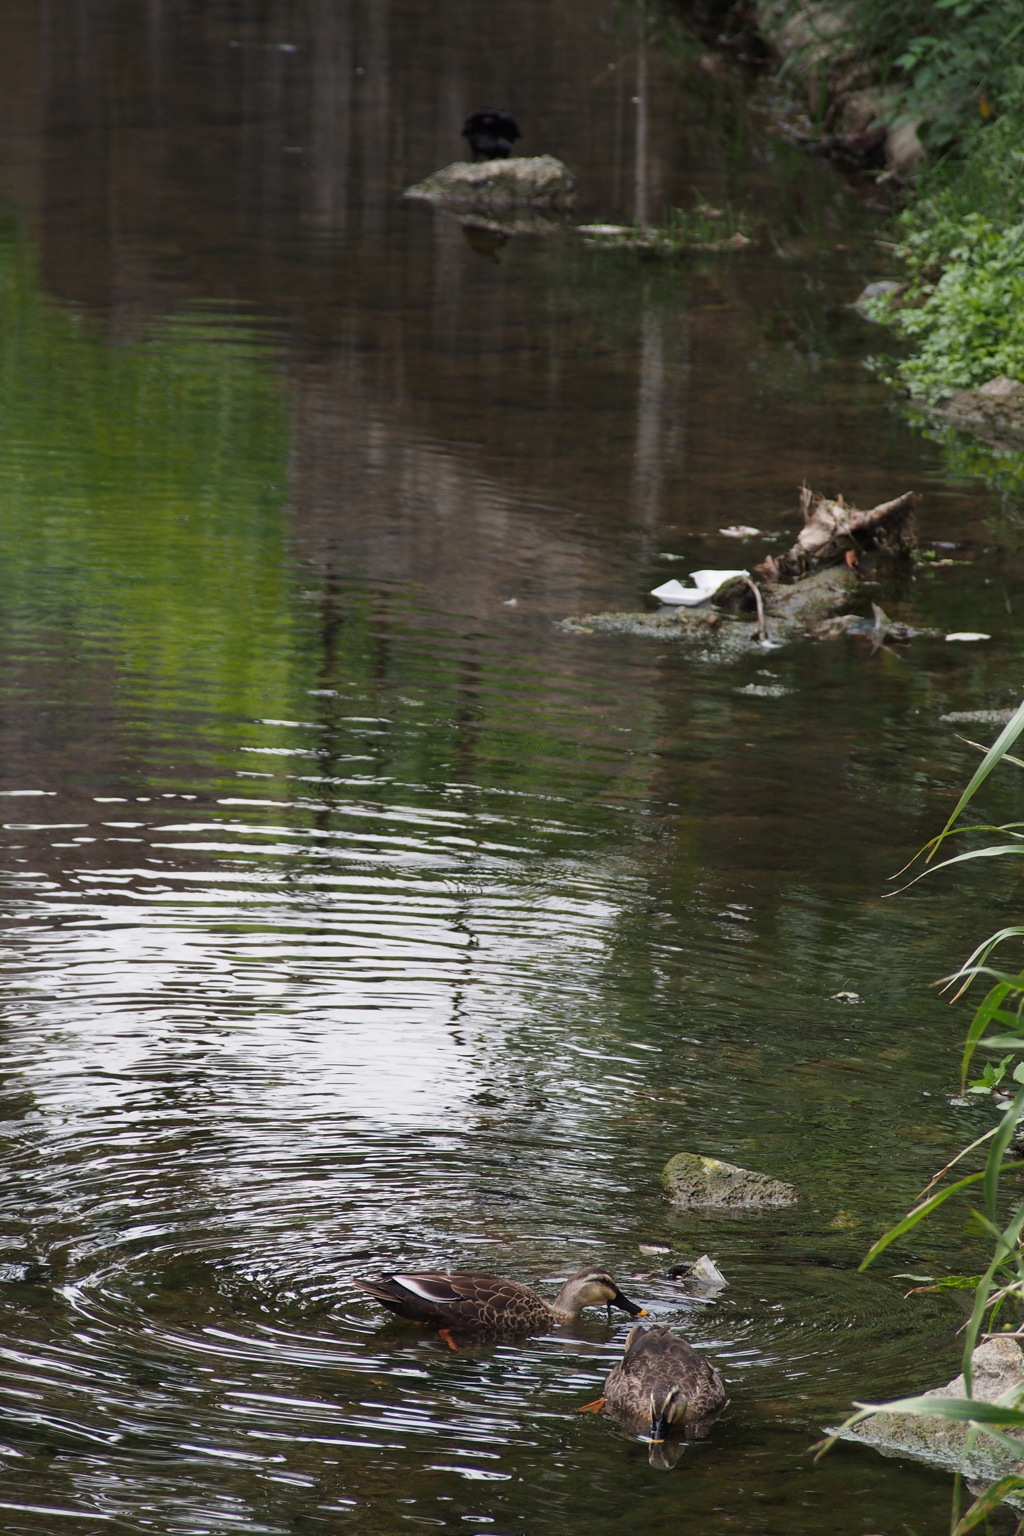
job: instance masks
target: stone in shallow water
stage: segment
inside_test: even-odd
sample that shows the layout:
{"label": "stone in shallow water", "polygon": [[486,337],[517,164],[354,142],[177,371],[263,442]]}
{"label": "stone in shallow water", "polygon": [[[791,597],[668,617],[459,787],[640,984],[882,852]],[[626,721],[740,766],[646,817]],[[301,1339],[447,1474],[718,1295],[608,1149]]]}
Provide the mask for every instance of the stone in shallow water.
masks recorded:
{"label": "stone in shallow water", "polygon": [[[970,1432],[967,1423],[901,1413],[879,1413],[841,1434],[841,1439],[869,1444],[885,1454],[904,1456],[964,1473],[968,1477],[988,1481],[1022,1469],[1024,1446],[1022,1442],[1020,1460],[981,1433],[970,1447],[968,1443]],[[973,1353],[973,1398],[990,1404],[1004,1395],[1024,1392],[1024,1356],[1015,1338],[998,1336],[985,1341]],[[943,1386],[927,1392],[923,1396],[939,1398],[963,1398],[966,1394],[962,1374]],[[1001,1431],[1011,1439],[1021,1439],[1021,1430],[1007,1429]],[[1021,1494],[1014,1494],[1009,1501],[1020,1507]]]}
{"label": "stone in shallow water", "polygon": [[996,724],[1003,725],[1009,722],[1017,711],[1013,707],[1003,709],[983,709],[960,711],[954,711],[943,714],[939,717],[941,722],[963,724]]}
{"label": "stone in shallow water", "polygon": [[745,1169],[715,1158],[689,1153],[679,1153],[669,1160],[662,1172],[662,1188],[676,1205],[711,1207],[727,1209],[790,1205],[799,1201],[799,1193],[794,1186],[761,1173]]}
{"label": "stone in shallow water", "polygon": [[572,206],[575,196],[576,180],[564,163],[550,155],[531,157],[514,157],[477,162],[453,162],[405,191],[405,196],[464,209],[471,207],[494,213],[525,207],[565,210]]}
{"label": "stone in shallow water", "polygon": [[1024,441],[1024,383],[1001,375],[976,388],[957,390],[930,408],[934,415],[955,425],[997,448],[1018,450]]}

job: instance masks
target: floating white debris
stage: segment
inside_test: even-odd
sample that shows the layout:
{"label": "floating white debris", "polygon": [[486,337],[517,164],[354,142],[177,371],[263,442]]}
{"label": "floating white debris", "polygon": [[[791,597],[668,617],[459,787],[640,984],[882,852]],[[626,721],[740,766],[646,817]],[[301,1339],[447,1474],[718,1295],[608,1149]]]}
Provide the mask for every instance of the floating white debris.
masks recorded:
{"label": "floating white debris", "polygon": [[861,996],[853,991],[841,991],[830,996],[830,1000],[841,1002],[847,1004],[858,1004],[862,1002]]}
{"label": "floating white debris", "polygon": [[983,641],[991,639],[991,635],[983,632],[954,632],[946,635],[944,639],[948,642],[972,642]]}
{"label": "floating white debris", "polygon": [[672,579],[651,590],[651,595],[657,598],[664,604],[673,605],[694,606],[707,600],[708,595],[696,588],[685,588],[677,579]]}
{"label": "floating white debris", "polygon": [[605,236],[610,237],[615,236],[636,234],[634,230],[628,227],[614,224],[592,224],[577,226],[578,232],[588,235]]}
{"label": "floating white debris", "polygon": [[688,1285],[696,1285],[704,1289],[722,1289],[729,1283],[709,1255],[704,1253],[693,1264],[686,1267],[680,1266],[672,1272],[674,1278]]}
{"label": "floating white debris", "polygon": [[741,687],[736,687],[733,691],[738,694],[751,697],[772,698],[781,698],[795,691],[781,684],[759,684],[751,683]]}
{"label": "floating white debris", "polygon": [[729,538],[740,539],[759,537],[762,531],[753,526],[736,524],[721,528],[718,530],[721,535]]}
{"label": "floating white debris", "polygon": [[748,575],[747,570],[715,570],[710,569],[692,572],[690,578],[694,582],[694,587],[685,587],[677,580],[673,579],[652,590],[651,594],[665,604],[679,606],[697,606],[710,600],[722,585],[730,580]]}
{"label": "floating white debris", "polygon": [[1004,709],[983,709],[963,711],[954,711],[944,714],[939,717],[942,722],[970,724],[1007,724],[1017,710],[1010,708]]}
{"label": "floating white debris", "polygon": [[637,1245],[639,1252],[646,1255],[659,1255],[671,1253],[671,1248],[663,1245],[646,1243],[641,1243]]}

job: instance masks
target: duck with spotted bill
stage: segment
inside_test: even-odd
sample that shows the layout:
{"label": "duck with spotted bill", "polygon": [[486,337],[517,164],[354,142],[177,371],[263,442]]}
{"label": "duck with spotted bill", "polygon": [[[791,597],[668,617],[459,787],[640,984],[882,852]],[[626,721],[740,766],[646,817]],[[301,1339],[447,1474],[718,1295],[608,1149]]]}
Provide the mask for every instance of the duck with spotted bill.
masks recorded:
{"label": "duck with spotted bill", "polygon": [[579,1410],[597,1412],[605,1409],[630,1432],[648,1441],[650,1465],[669,1470],[680,1457],[684,1442],[705,1438],[728,1402],[723,1381],[716,1370],[684,1340],[659,1324],[648,1328],[634,1327],[627,1337],[623,1357],[606,1378],[603,1396]]}
{"label": "duck with spotted bill", "polygon": [[549,1328],[574,1321],[586,1306],[615,1306],[634,1318],[648,1314],[624,1295],[613,1278],[605,1269],[587,1268],[569,1277],[551,1303],[529,1287],[495,1275],[467,1271],[390,1274],[372,1282],[361,1282],[359,1288],[400,1316],[419,1323],[436,1326],[452,1348],[456,1347],[450,1334],[462,1332],[495,1337],[513,1337],[545,1332]]}

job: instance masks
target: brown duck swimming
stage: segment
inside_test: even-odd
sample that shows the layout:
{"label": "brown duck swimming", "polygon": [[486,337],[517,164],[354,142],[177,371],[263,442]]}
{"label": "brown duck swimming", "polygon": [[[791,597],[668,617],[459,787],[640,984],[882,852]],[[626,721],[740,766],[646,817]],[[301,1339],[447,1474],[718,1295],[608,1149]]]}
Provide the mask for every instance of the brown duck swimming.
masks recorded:
{"label": "brown duck swimming", "polygon": [[568,1278],[551,1304],[528,1286],[493,1275],[473,1272],[422,1272],[387,1275],[374,1282],[361,1282],[359,1287],[398,1315],[420,1323],[435,1325],[448,1343],[454,1347],[451,1331],[510,1337],[537,1333],[574,1320],[585,1306],[616,1306],[635,1318],[647,1313],[624,1296],[612,1276],[603,1270],[587,1268]]}
{"label": "brown duck swimming", "polygon": [[650,1465],[669,1469],[679,1457],[683,1442],[704,1438],[727,1403],[724,1385],[716,1370],[684,1340],[659,1324],[648,1328],[634,1327],[628,1335],[622,1360],[616,1365],[605,1380],[603,1396],[580,1411],[599,1411],[604,1407],[629,1431],[648,1440]]}

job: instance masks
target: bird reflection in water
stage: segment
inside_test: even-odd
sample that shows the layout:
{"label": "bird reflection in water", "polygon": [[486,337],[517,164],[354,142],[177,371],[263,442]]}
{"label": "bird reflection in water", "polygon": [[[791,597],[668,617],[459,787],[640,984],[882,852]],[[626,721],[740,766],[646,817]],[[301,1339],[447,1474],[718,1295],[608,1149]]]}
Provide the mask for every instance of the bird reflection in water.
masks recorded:
{"label": "bird reflection in water", "polygon": [[471,223],[464,223],[462,227],[464,235],[471,248],[479,254],[489,258],[496,264],[500,263],[499,251],[507,242],[509,238],[507,233],[491,226]]}

